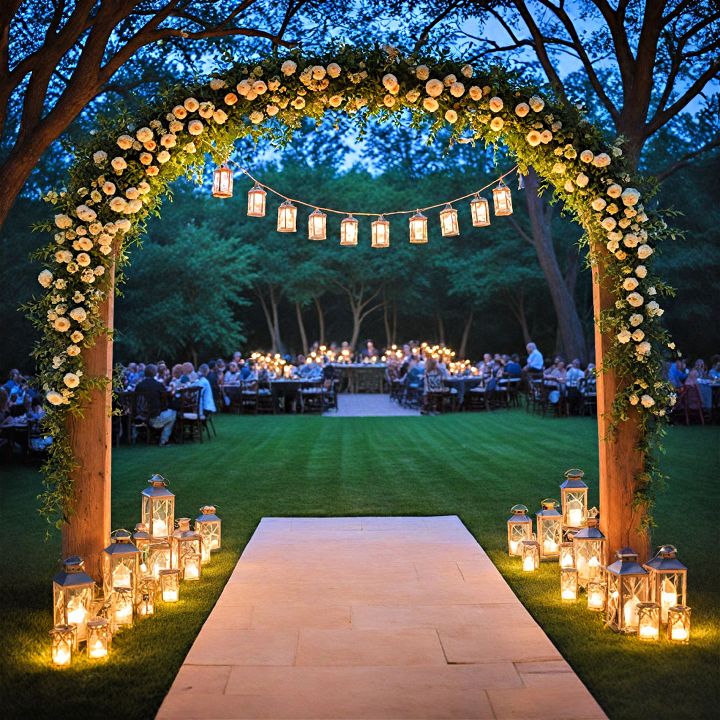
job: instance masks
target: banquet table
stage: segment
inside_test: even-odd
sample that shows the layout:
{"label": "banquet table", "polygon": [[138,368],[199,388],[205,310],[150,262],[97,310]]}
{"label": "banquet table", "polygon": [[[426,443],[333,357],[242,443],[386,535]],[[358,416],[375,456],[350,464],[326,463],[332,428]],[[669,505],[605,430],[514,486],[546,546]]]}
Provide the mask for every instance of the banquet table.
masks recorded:
{"label": "banquet table", "polygon": [[453,376],[445,378],[444,381],[445,386],[451,389],[455,389],[457,392],[457,402],[459,407],[463,405],[465,393],[470,389],[481,386],[483,382],[483,378],[480,376],[475,376],[470,375],[466,376]]}
{"label": "banquet table", "polygon": [[697,383],[701,398],[703,408],[710,410],[719,404],[720,398],[720,381],[716,381],[707,379],[698,379]]}
{"label": "banquet table", "polygon": [[346,388],[349,393],[365,392],[377,392],[381,393],[385,392],[386,376],[387,365],[384,363],[330,363],[331,366],[338,375],[346,381],[342,386]]}

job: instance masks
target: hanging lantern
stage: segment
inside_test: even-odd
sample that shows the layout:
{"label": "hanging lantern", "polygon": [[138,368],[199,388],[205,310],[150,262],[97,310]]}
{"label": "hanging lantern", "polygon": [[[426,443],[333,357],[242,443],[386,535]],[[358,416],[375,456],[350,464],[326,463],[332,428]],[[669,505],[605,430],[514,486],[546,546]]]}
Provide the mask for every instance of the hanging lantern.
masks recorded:
{"label": "hanging lantern", "polygon": [[222,164],[220,167],[216,168],[213,174],[212,196],[218,198],[230,198],[233,194],[233,175],[232,171],[227,164]]}
{"label": "hanging lantern", "polygon": [[77,627],[73,625],[59,624],[54,627],[50,632],[51,640],[51,659],[53,664],[59,667],[68,667],[71,663],[73,650],[77,648]]}
{"label": "hanging lantern", "polygon": [[521,544],[522,540],[528,540],[532,539],[532,519],[527,515],[528,509],[525,505],[517,504],[511,508],[512,515],[507,522],[508,546],[508,554],[511,556],[520,556],[522,551]]}
{"label": "hanging lantern", "polygon": [[201,572],[201,556],[196,553],[189,553],[183,556],[180,570],[182,580],[196,580],[200,578]]}
{"label": "hanging lantern", "polygon": [[522,568],[524,572],[533,572],[539,568],[540,555],[539,554],[539,544],[532,535],[531,539],[522,540],[520,544],[522,563]]}
{"label": "hanging lantern", "polygon": [[575,562],[573,550],[573,542],[562,542],[559,546],[559,564],[561,568],[575,567]]}
{"label": "hanging lantern", "polygon": [[205,505],[200,508],[201,514],[195,519],[194,528],[199,533],[202,538],[201,553],[201,559],[204,564],[210,560],[210,553],[221,548],[221,520],[216,514],[216,507],[212,505]]}
{"label": "hanging lantern", "polygon": [[132,626],[133,622],[134,602],[134,595],[133,590],[129,587],[115,587],[112,593],[112,631],[116,632],[123,627],[128,626]]}
{"label": "hanging lantern", "polygon": [[248,217],[264,217],[266,212],[266,191],[257,183],[248,191],[247,213]]}
{"label": "hanging lantern", "polygon": [[316,208],[309,216],[308,221],[308,239],[318,241],[326,239],[326,226],[327,214]]}
{"label": "hanging lantern", "polygon": [[566,479],[560,486],[563,523],[568,528],[580,528],[586,526],[588,515],[588,487],[582,480],[585,471],[578,469],[569,469],[564,474]]}
{"label": "hanging lantern", "polygon": [[160,571],[172,568],[172,551],[170,541],[158,541],[150,544],[148,556],[147,568],[150,574],[155,580],[159,580]]}
{"label": "hanging lantern", "polygon": [[418,210],[409,220],[409,241],[413,244],[423,244],[428,242],[427,221],[427,217]]}
{"label": "hanging lantern", "polygon": [[170,567],[178,569],[182,571],[184,558],[187,554],[197,554],[200,558],[202,540],[200,534],[196,531],[190,528],[190,518],[180,518],[178,521],[178,528],[174,531],[171,539],[172,555],[172,559]]}
{"label": "hanging lantern", "polygon": [[540,549],[540,556],[542,559],[559,556],[559,546],[562,541],[562,516],[555,508],[557,504],[557,500],[546,499],[541,502],[542,508],[536,515],[537,521],[537,532]]}
{"label": "hanging lantern", "polygon": [[577,600],[578,586],[578,571],[573,567],[563,567],[560,571],[561,597],[563,602],[573,602]]}
{"label": "hanging lantern", "polygon": [[160,571],[160,589],[163,602],[171,603],[172,602],[177,602],[179,598],[179,569],[168,569]]}
{"label": "hanging lantern", "polygon": [[602,574],[602,567],[605,561],[605,553],[606,539],[604,535],[597,527],[598,521],[594,516],[588,519],[588,526],[575,533],[572,541],[576,567],[578,571],[580,587],[585,587],[589,582],[600,578]]}
{"label": "hanging lantern", "polygon": [[638,639],[645,641],[658,641],[660,634],[660,606],[655,602],[644,602],[638,604],[637,608],[638,620]]}
{"label": "hanging lantern", "polygon": [[290,200],[286,200],[278,207],[277,232],[296,232],[296,227],[297,209]]}
{"label": "hanging lantern", "polygon": [[626,547],[617,552],[617,561],[606,568],[607,580],[606,624],[616,632],[625,633],[633,633],[637,631],[638,623],[638,615],[637,608],[638,604],[647,600],[648,588],[648,573],[637,561],[639,556],[630,548]]}
{"label": "hanging lantern", "polygon": [[111,639],[111,629],[108,620],[104,618],[94,618],[88,622],[87,654],[89,659],[100,659],[108,656]]}
{"label": "hanging lantern", "polygon": [[152,577],[145,577],[140,580],[138,587],[138,600],[136,606],[136,614],[140,617],[145,617],[154,614],[155,597],[157,593],[158,582]]}
{"label": "hanging lantern", "polygon": [[489,203],[487,199],[476,194],[470,203],[472,222],[473,227],[485,227],[490,225]]}
{"label": "hanging lantern", "polygon": [[501,179],[497,188],[493,189],[493,197],[495,216],[507,216],[513,213],[511,193],[510,189],[505,184]]}
{"label": "hanging lantern", "polygon": [[440,217],[441,233],[443,237],[448,237],[459,236],[458,212],[448,203],[440,213]]}
{"label": "hanging lantern", "polygon": [[676,605],[668,609],[667,636],[670,641],[680,643],[688,643],[690,636],[690,616],[691,608],[683,605]]}
{"label": "hanging lantern", "polygon": [[356,246],[358,243],[358,238],[359,224],[357,219],[356,219],[350,214],[341,221],[340,232],[340,246]]}
{"label": "hanging lantern", "polygon": [[66,559],[63,564],[63,571],[53,578],[53,625],[72,625],[77,627],[77,641],[83,641],[86,637],[86,626],[89,618],[93,600],[94,580],[84,572],[84,561],[77,555]]}
{"label": "hanging lantern", "polygon": [[141,491],[142,500],[141,515],[141,520],[146,526],[152,539],[168,539],[172,532],[174,524],[174,508],[175,496],[167,488],[168,483],[161,475],[155,473],[148,482],[149,487]]}
{"label": "hanging lantern", "polygon": [[587,608],[592,611],[599,612],[603,611],[605,608],[606,590],[606,584],[601,580],[593,580],[588,583],[587,588]]}
{"label": "hanging lantern", "polygon": [[132,541],[133,543],[140,553],[139,559],[141,572],[143,573],[147,572],[147,564],[150,541],[150,536],[147,530],[147,526],[143,523],[136,523],[132,537]]}
{"label": "hanging lantern", "polygon": [[390,243],[389,235],[390,231],[390,222],[384,219],[383,215],[380,215],[377,220],[373,221],[371,224],[371,247],[376,248],[385,248],[389,247]]}
{"label": "hanging lantern", "polygon": [[649,573],[649,596],[651,600],[658,603],[661,609],[661,623],[667,623],[669,607],[686,604],[687,567],[677,559],[677,549],[671,545],[666,545],[659,548],[657,554],[643,566]]}
{"label": "hanging lantern", "polygon": [[103,550],[102,558],[103,568],[103,595],[107,599],[115,588],[127,588],[131,590],[134,598],[139,574],[139,565],[140,551],[131,541],[131,534],[125,530],[117,530],[111,534],[111,544]]}

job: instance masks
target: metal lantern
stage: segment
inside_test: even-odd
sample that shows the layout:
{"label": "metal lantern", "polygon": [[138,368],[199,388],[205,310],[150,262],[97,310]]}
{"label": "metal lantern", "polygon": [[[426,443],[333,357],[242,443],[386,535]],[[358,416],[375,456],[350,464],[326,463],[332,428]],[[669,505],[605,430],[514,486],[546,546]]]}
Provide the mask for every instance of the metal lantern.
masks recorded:
{"label": "metal lantern", "polygon": [[71,664],[72,654],[73,650],[77,648],[77,627],[73,625],[59,624],[54,627],[50,632],[51,640],[51,659],[53,664],[60,667],[66,667]]}
{"label": "metal lantern", "polygon": [[147,526],[143,523],[136,523],[132,537],[132,541],[135,546],[140,552],[140,563],[142,572],[146,572],[150,540],[150,535],[147,530]]}
{"label": "metal lantern", "polygon": [[232,171],[227,164],[222,164],[220,167],[216,168],[213,174],[212,196],[218,198],[230,198],[233,194],[233,175]]}
{"label": "metal lantern", "polygon": [[381,214],[376,221],[371,222],[371,247],[376,248],[385,248],[389,247],[390,243],[389,235],[390,231],[390,224]]}
{"label": "metal lantern", "polygon": [[485,227],[490,225],[489,203],[487,199],[478,195],[476,195],[470,203],[471,214],[472,218],[472,225],[475,227]]}
{"label": "metal lantern", "polygon": [[409,241],[413,244],[423,244],[428,242],[427,221],[427,217],[418,210],[409,220]]}
{"label": "metal lantern", "polygon": [[65,559],[63,566],[63,571],[53,578],[53,625],[73,625],[77,627],[77,640],[81,641],[86,639],[86,625],[89,618],[92,605],[95,584],[93,579],[84,572],[84,562],[78,555]]}
{"label": "metal lantern", "polygon": [[296,232],[297,209],[290,200],[286,200],[278,207],[277,232]]}
{"label": "metal lantern", "polygon": [[522,568],[524,572],[533,572],[539,568],[540,557],[539,550],[539,543],[534,538],[522,540],[520,544],[521,548]]}
{"label": "metal lantern", "polygon": [[160,589],[163,602],[176,602],[179,598],[179,570],[175,569],[160,570]]}
{"label": "metal lantern", "polygon": [[507,216],[513,213],[511,193],[510,189],[501,180],[497,188],[493,189],[493,197],[495,216]]}
{"label": "metal lantern", "polygon": [[316,208],[309,216],[308,221],[308,239],[318,241],[326,239],[326,226],[327,214]]}
{"label": "metal lantern", "polygon": [[562,541],[562,515],[555,509],[558,501],[551,499],[545,499],[541,501],[542,509],[536,513],[537,523],[537,535],[540,548],[540,555],[541,559],[559,556],[559,546]]}
{"label": "metal lantern", "polygon": [[597,518],[588,518],[588,526],[578,531],[573,537],[573,552],[578,573],[580,586],[584,587],[591,581],[601,577],[606,551],[606,539],[604,535],[597,527]]}
{"label": "metal lantern", "polygon": [[152,577],[145,577],[140,580],[138,587],[138,599],[136,605],[136,614],[140,617],[145,617],[154,614],[155,598],[157,592],[158,582]]}
{"label": "metal lantern", "polygon": [[657,641],[660,636],[660,606],[655,602],[644,602],[638,604],[637,608],[638,620],[638,638],[645,641]]}
{"label": "metal lantern", "polygon": [[588,487],[582,480],[585,471],[578,469],[569,469],[564,474],[566,479],[560,486],[563,523],[568,528],[581,528],[587,524],[588,514]]}
{"label": "metal lantern", "polygon": [[201,572],[201,558],[200,554],[194,553],[188,553],[183,556],[180,568],[181,576],[183,580],[196,580],[200,578]]}
{"label": "metal lantern", "polygon": [[200,515],[195,519],[194,528],[201,535],[202,539],[201,558],[203,563],[210,561],[210,553],[221,548],[221,520],[216,514],[216,507],[212,505],[205,505],[200,508]]}
{"label": "metal lantern", "polygon": [[688,643],[690,636],[690,616],[691,608],[683,605],[676,605],[668,609],[667,632],[667,637],[670,641],[680,643]]}
{"label": "metal lantern", "polygon": [[340,246],[355,246],[358,244],[359,222],[351,215],[349,215],[341,221],[340,228]]}
{"label": "metal lantern", "polygon": [[112,629],[114,633],[125,626],[132,626],[133,622],[134,604],[135,595],[132,589],[128,587],[115,587],[112,593]]}
{"label": "metal lantern", "polygon": [[89,659],[98,659],[107,657],[109,650],[111,639],[111,629],[108,620],[104,618],[94,618],[88,622],[87,654]]}
{"label": "metal lantern", "polygon": [[517,504],[511,508],[512,515],[507,522],[508,546],[508,554],[511,556],[520,556],[522,551],[521,544],[522,541],[532,539],[532,521],[528,514],[528,509],[525,505]]}
{"label": "metal lantern", "polygon": [[572,542],[562,542],[559,546],[559,554],[558,558],[560,567],[563,568],[575,567],[575,561]]}
{"label": "metal lantern", "polygon": [[577,600],[578,588],[578,571],[572,567],[562,567],[560,572],[561,598],[563,602],[573,602]]}
{"label": "metal lantern", "polygon": [[174,531],[171,539],[172,555],[172,559],[170,567],[182,570],[184,557],[189,554],[194,554],[201,555],[202,539],[200,535],[197,531],[190,528],[190,518],[180,518],[178,521],[178,528]]}
{"label": "metal lantern", "polygon": [[668,620],[668,612],[670,607],[678,605],[685,605],[687,601],[686,593],[687,579],[687,567],[677,559],[677,549],[671,545],[664,545],[659,548],[657,554],[643,566],[649,573],[649,596],[651,600],[658,603],[661,609],[661,621],[665,624]]}
{"label": "metal lantern", "polygon": [[169,539],[174,526],[174,508],[175,496],[167,488],[168,483],[160,474],[154,474],[148,482],[149,486],[141,491],[142,503],[141,522],[147,526],[151,539]]}
{"label": "metal lantern", "polygon": [[605,608],[606,596],[606,585],[604,581],[600,580],[593,580],[588,583],[587,588],[587,608],[592,611],[599,612],[603,611]]}
{"label": "metal lantern", "polygon": [[449,204],[447,204],[440,213],[440,217],[441,233],[443,237],[459,236],[458,212]]}
{"label": "metal lantern", "polygon": [[102,558],[103,568],[103,595],[107,599],[115,588],[127,588],[131,590],[134,598],[137,587],[137,582],[140,570],[140,551],[131,541],[131,534],[125,530],[117,530],[111,534],[111,544],[103,550]]}
{"label": "metal lantern", "polygon": [[639,603],[647,601],[648,587],[648,573],[638,562],[638,555],[630,548],[626,547],[617,552],[617,561],[606,567],[607,581],[606,624],[615,631],[622,633],[635,633],[638,626],[638,614],[637,607]]}
{"label": "metal lantern", "polygon": [[264,217],[266,212],[266,191],[258,184],[256,183],[248,192],[247,213],[248,217]]}
{"label": "metal lantern", "polygon": [[158,541],[160,542],[151,543],[149,549],[147,565],[149,573],[154,579],[158,580],[160,572],[165,569],[170,569],[172,566],[172,551],[170,541]]}

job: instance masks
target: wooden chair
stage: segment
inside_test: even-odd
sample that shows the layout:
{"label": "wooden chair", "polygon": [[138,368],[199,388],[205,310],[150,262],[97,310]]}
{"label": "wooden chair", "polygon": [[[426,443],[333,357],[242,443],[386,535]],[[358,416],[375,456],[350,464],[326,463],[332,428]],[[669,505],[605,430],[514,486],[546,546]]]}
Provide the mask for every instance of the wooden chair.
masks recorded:
{"label": "wooden chair", "polygon": [[276,399],[273,395],[270,383],[268,382],[259,382],[257,390],[256,411],[257,413],[266,414],[275,414],[277,410],[277,406]]}
{"label": "wooden chair", "polygon": [[305,384],[301,389],[299,394],[300,404],[300,412],[304,414],[314,412],[322,413],[324,404],[323,397],[324,394],[323,381],[319,381]]}
{"label": "wooden chair", "polygon": [[[160,442],[161,431],[149,425],[148,394],[141,391],[135,391],[132,395],[132,403],[130,413],[129,431],[130,435],[130,444],[134,445],[140,435],[145,435],[146,444],[150,444],[151,440]],[[167,407],[166,396],[163,396],[162,406]]]}
{"label": "wooden chair", "polygon": [[177,430],[179,439],[182,444],[187,438],[193,441],[197,438],[202,444],[203,440],[203,429],[205,429],[200,406],[201,391],[201,387],[188,387],[179,391],[179,409],[177,415]]}
{"label": "wooden chair", "polygon": [[674,409],[674,414],[684,420],[684,425],[690,425],[692,419],[698,419],[701,425],[705,425],[704,411],[702,403],[702,398],[699,389],[696,385],[683,385],[680,389],[678,400]]}
{"label": "wooden chair", "polygon": [[476,386],[465,392],[465,400],[464,404],[469,411],[476,411],[487,410],[488,406],[486,396],[486,390],[484,387]]}
{"label": "wooden chair", "polygon": [[338,411],[338,387],[339,381],[333,378],[329,380],[326,379],[323,384],[323,412],[331,410]]}
{"label": "wooden chair", "polygon": [[258,383],[255,381],[251,381],[247,382],[243,382],[241,386],[240,401],[240,412],[243,414],[257,414],[258,408]]}

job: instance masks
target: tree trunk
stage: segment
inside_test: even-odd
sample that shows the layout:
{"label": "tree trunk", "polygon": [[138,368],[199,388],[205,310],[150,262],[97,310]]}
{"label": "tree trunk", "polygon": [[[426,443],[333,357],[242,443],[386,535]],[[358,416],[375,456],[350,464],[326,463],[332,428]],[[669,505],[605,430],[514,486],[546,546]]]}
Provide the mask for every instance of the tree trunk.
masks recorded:
{"label": "tree trunk", "polygon": [[82,350],[86,376],[106,378],[108,384],[102,389],[93,390],[88,401],[83,407],[83,417],[69,417],[68,428],[70,447],[78,465],[72,472],[74,495],[71,518],[62,528],[62,553],[64,558],[77,554],[84,559],[86,571],[99,583],[102,579],[101,551],[109,544],[111,515],[111,465],[112,431],[111,415],[112,341],[110,334],[113,326],[114,300],[114,267],[109,270],[108,296],[99,309],[100,316],[110,333],[98,335],[94,346]]}
{"label": "tree trunk", "polygon": [[268,306],[267,302],[261,292],[257,289],[256,293],[260,302],[266,322],[271,343],[271,354],[277,352],[275,332],[272,315]]}
{"label": "tree trunk", "polygon": [[438,343],[444,345],[445,343],[445,332],[444,323],[442,315],[438,312],[436,312],[436,318],[438,339],[437,340]]}
{"label": "tree trunk", "polygon": [[303,350],[303,354],[308,355],[308,343],[306,331],[302,314],[302,309],[299,302],[295,302],[295,306],[296,314]]}
{"label": "tree trunk", "polygon": [[540,265],[547,281],[556,315],[562,343],[563,355],[569,360],[577,357],[584,363],[587,359],[587,348],[583,331],[573,295],[569,291],[559,266],[553,244],[550,223],[553,209],[538,195],[539,183],[535,171],[531,169],[526,178],[526,199],[531,225],[531,235]]}
{"label": "tree trunk", "polygon": [[270,292],[270,301],[272,318],[273,336],[273,352],[284,352],[285,348],[281,338],[279,320],[279,312],[278,310],[280,298],[276,296],[276,292],[274,287],[271,287]]}
{"label": "tree trunk", "polygon": [[524,299],[524,292],[522,288],[518,288],[516,292],[508,293],[507,298],[509,307],[519,324],[522,331],[524,346],[531,342],[531,334],[529,330],[526,316]]}
{"label": "tree trunk", "polygon": [[386,348],[390,348],[392,344],[392,333],[390,323],[390,319],[388,309],[388,302],[386,297],[384,295],[383,310],[383,318],[385,330],[386,338]]}
{"label": "tree trunk", "polygon": [[350,347],[353,352],[355,352],[361,329],[362,318],[360,310],[351,303],[351,308],[353,320],[353,328],[350,343]]}
{"label": "tree trunk", "polygon": [[398,319],[397,306],[397,301],[393,300],[392,307],[392,336],[391,340],[392,344],[397,343],[397,323]]}
{"label": "tree trunk", "polygon": [[5,162],[0,165],[0,177],[2,177],[2,191],[0,195],[0,229],[2,228],[15,202],[32,170],[39,161],[42,154],[29,152],[25,155],[16,156],[12,153]]}
{"label": "tree trunk", "polygon": [[320,345],[326,345],[325,330],[325,321],[323,309],[320,300],[320,296],[315,296],[314,301],[317,313],[318,321],[318,325],[319,341]]}
{"label": "tree trunk", "polygon": [[474,311],[472,308],[466,317],[460,344],[458,351],[458,359],[464,359],[466,356],[467,345],[474,316]]}

